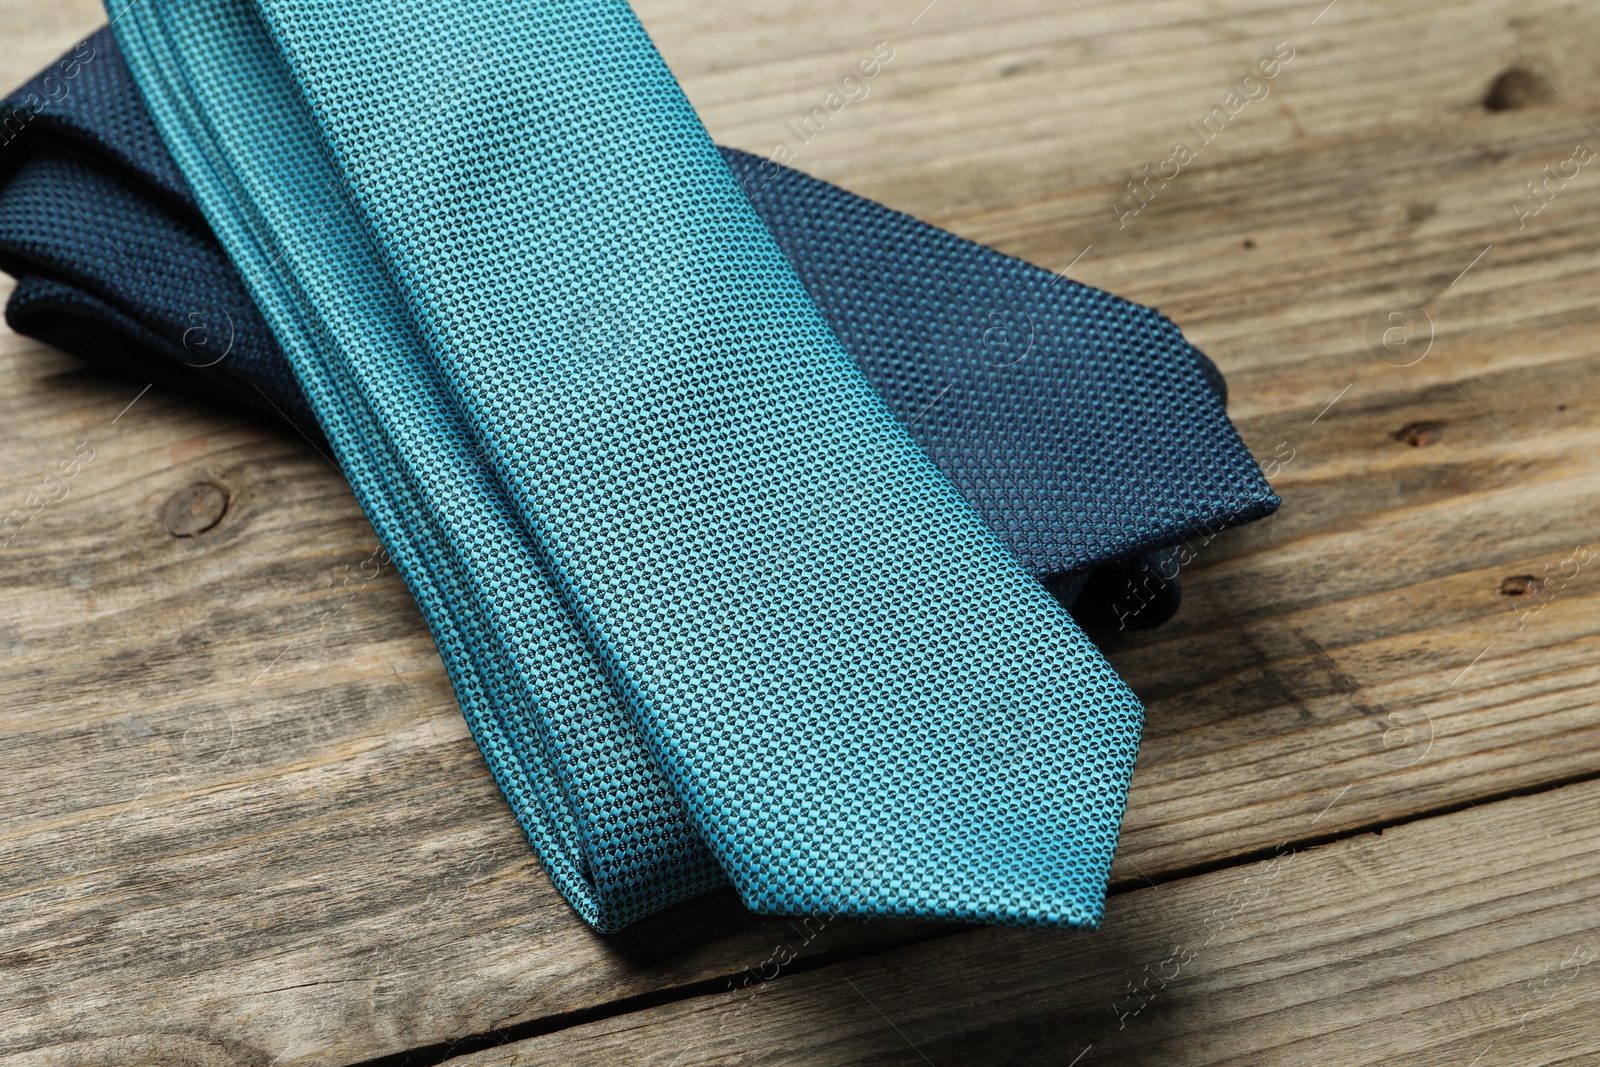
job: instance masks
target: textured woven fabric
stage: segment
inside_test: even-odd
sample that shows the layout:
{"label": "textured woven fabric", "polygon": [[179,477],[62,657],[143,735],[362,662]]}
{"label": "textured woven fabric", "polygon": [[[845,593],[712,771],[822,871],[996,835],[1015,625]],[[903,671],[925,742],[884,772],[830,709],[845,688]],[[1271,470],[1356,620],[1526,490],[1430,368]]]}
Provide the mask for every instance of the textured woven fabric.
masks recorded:
{"label": "textured woven fabric", "polygon": [[[609,930],[728,877],[758,911],[912,915],[1049,925],[1096,922],[1138,730],[1138,703],[924,454],[923,415],[873,395],[816,308],[831,303],[779,253],[803,245],[824,258],[900,227],[940,272],[940,235],[894,214],[864,215],[807,244],[750,211],[776,183],[736,184],[624,6],[555,5],[515,21],[488,5],[415,4],[354,14],[329,4],[265,4],[276,44],[246,4],[146,2],[118,22],[135,71],[179,166],[276,335],[355,489],[423,607],[479,743],[557,885],[591,923]],[[969,492],[1002,486],[1018,557],[1051,540],[1020,494],[1043,488],[1056,467],[1018,478],[1000,450],[1001,474],[985,480],[982,459],[941,465]],[[1151,529],[1179,512],[1203,522],[1219,484],[1200,456],[1201,488],[1188,505],[1109,513],[1124,540],[1094,530],[1074,543],[1139,547],[1171,542]],[[1221,419],[1224,460],[1243,456],[1193,351],[1148,311],[1096,327],[1109,336],[1128,328],[1186,361],[1203,410]],[[831,301],[838,332],[887,349],[883,373],[921,389],[914,348],[884,346],[883,304],[869,304],[860,327],[837,325],[848,291]],[[486,49],[541,59],[493,86],[462,82]],[[1232,506],[1231,519],[1272,504],[1252,465]],[[934,419],[943,435],[1022,411],[1002,407]],[[1002,296],[1024,266],[996,257],[976,273]],[[1167,403],[1158,381],[1128,403]],[[443,130],[428,100],[453,102]]]}
{"label": "textured woven fabric", "polygon": [[[260,16],[235,0],[151,1],[125,9],[116,29],[158,128],[293,364],[321,423],[406,573],[469,697],[480,687],[490,712],[523,681],[556,788],[540,799],[557,815],[532,833],[553,853],[570,841],[569,897],[646,871],[642,896],[600,899],[585,917],[606,928],[708,884],[707,851],[755,911],[898,915],[1048,925],[1096,923],[1142,717],[1138,703],[1055,601],[1023,570],[892,418],[830,332],[623,3],[551,3],[510,15],[493,3],[261,4]],[[500,64],[496,78],[460,84],[488,49],[538,60]],[[456,102],[454,121],[418,139],[413,128],[442,98]],[[497,596],[508,575],[522,601]],[[456,596],[447,574],[477,588]]]}
{"label": "textured woven fabric", "polygon": [[[1157,626],[1178,607],[1176,571],[1148,568],[1152,548],[1259,517],[1277,504],[1220,409],[1199,383],[1222,390],[1221,375],[1158,314],[973,244],[768,161],[724,148],[720,150],[809,293],[879,395],[1004,542],[1080,618],[1106,628]],[[111,34],[102,29],[12,95],[1,114],[18,116],[0,159],[14,181],[0,188],[0,264],[23,278],[6,311],[14,328],[131,374],[276,412],[310,436],[318,432],[288,367],[200,216],[136,94]]]}
{"label": "textured woven fabric", "polygon": [[7,309],[13,327],[99,362],[127,357],[126,371],[201,395],[216,395],[266,411],[277,410],[314,434],[316,426],[290,371],[202,219],[141,105],[108,29],[81,42],[0,104],[0,173],[6,181],[0,200],[0,267],[22,279]]}
{"label": "textured woven fabric", "polygon": [[[13,273],[48,283],[22,286],[14,299],[18,326],[77,351],[97,333],[121,333],[132,316],[118,311],[132,303],[138,310],[145,346],[165,354],[159,380],[192,389],[198,385],[261,409],[279,408],[302,425],[316,425],[290,371],[240,285],[216,285],[216,244],[203,226],[174,215],[150,225],[151,208],[135,190],[105,170],[82,163],[72,152],[49,144],[36,147],[10,174],[0,204],[0,264]],[[81,340],[60,332],[72,320],[101,327]],[[95,250],[92,279],[81,271],[86,248]],[[94,294],[132,294],[133,300],[109,301]],[[257,328],[237,329],[241,321]]]}

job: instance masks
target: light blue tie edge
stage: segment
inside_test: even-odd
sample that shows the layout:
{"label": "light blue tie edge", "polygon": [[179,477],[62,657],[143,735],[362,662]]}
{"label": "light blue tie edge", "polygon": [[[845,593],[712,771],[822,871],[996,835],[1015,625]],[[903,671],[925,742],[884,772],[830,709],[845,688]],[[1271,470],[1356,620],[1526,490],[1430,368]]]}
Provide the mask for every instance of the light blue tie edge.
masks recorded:
{"label": "light blue tie edge", "polygon": [[1028,576],[894,421],[835,339],[758,219],[630,10],[618,0],[542,3],[514,13],[490,0],[413,0],[385,5],[272,0],[147,0],[112,11],[119,43],[169,148],[291,362],[364,508],[422,606],[477,741],[555,884],[587,921],[607,932],[730,879],[747,907],[762,913],[900,916],[1044,926],[1097,924],[1143,716],[1138,702],[1053,598]]}

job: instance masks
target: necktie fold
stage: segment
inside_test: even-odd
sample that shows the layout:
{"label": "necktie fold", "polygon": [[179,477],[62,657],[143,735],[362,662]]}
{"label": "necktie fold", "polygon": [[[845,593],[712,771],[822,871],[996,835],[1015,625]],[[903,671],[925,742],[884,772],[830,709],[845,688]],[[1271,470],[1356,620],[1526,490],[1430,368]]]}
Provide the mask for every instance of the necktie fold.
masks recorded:
{"label": "necktie fold", "polygon": [[[1158,313],[994,252],[770,161],[726,147],[721,153],[823,315],[885,403],[1000,537],[1084,624],[1103,630],[1151,628],[1167,620],[1179,605],[1176,544],[1269,514],[1277,503],[1221,409],[1201,385],[1225,397],[1225,383],[1215,367]],[[208,227],[147,115],[108,28],[75,47],[0,104],[0,265],[19,278],[6,312],[13,328],[116,371],[204,397],[281,416],[310,437],[320,432],[286,361]]]}
{"label": "necktie fold", "polygon": [[[144,0],[118,18],[118,42],[181,177],[167,215],[180,219],[190,191],[249,295],[225,305],[244,320],[258,308],[276,344],[259,346],[259,380],[219,374],[269,397],[276,357],[318,423],[425,614],[479,745],[557,887],[598,929],[611,930],[727,879],[757,912],[912,916],[1036,925],[1096,923],[1142,717],[1137,701],[1032,574],[1069,574],[1276,506],[1227,421],[1203,360],[1161,316],[985,251],[799,175],[715,150],[625,5],[554,3],[514,17],[493,4],[413,2],[379,10],[312,3]],[[1058,399],[1075,387],[1147,431],[1174,435],[1126,454],[1108,521],[1103,463],[1110,426],[1084,426]],[[146,328],[152,354],[172,339],[113,301],[70,309],[85,280],[40,275],[25,298],[68,308],[58,318]],[[1019,329],[1022,307],[1047,374],[1019,391],[1014,363],[970,344],[973,327]],[[33,151],[8,184],[44,200],[77,158]],[[210,238],[199,225],[170,260],[177,284]],[[537,56],[474,79],[482,55]],[[909,300],[893,280],[945,278]],[[1133,349],[1148,357],[1135,366],[1093,357]],[[905,309],[933,330],[913,339]]]}

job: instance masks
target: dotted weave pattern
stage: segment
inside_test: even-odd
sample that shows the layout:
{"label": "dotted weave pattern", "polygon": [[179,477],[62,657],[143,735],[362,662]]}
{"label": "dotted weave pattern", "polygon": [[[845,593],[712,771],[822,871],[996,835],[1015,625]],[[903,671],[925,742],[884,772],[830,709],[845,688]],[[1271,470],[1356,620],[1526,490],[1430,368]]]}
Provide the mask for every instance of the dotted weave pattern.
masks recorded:
{"label": "dotted weave pattern", "polygon": [[138,101],[109,29],[87,38],[0,104],[4,141],[0,143],[0,267],[21,280],[6,310],[12,327],[77,353],[129,352],[129,369],[186,391],[218,396],[288,418],[315,434],[315,423],[291,372],[205,224]]}
{"label": "dotted weave pattern", "polygon": [[[493,4],[415,2],[365,10],[334,3],[150,0],[126,9],[116,33],[163,140],[290,362],[331,444],[428,618],[478,741],[557,885],[590,923],[610,930],[727,877],[758,912],[902,915],[1039,925],[1097,923],[1142,714],[1133,694],[902,427],[846,353],[623,3],[555,3],[512,14]],[[1125,327],[1181,353],[1181,338],[1115,304]],[[1223,422],[1225,459],[1232,432],[1192,350],[1188,370]],[[485,51],[540,60],[502,64],[494,80],[474,76]],[[1148,381],[1145,403],[1173,403]],[[435,101],[455,104],[442,125]]]}
{"label": "dotted weave pattern", "polygon": [[[648,753],[608,678],[542,571],[539,555],[441,384],[354,216],[340,198],[339,183],[301,117],[297,99],[247,7],[153,6],[122,28],[132,55],[147,62],[146,86],[157,119],[187,134],[173,145],[204,203],[223,198],[239,210],[215,217],[217,233],[229,247],[293,365],[348,476],[428,619],[475,738],[555,884],[585,920],[606,932],[726,880]],[[185,93],[218,92],[246,73],[253,92],[232,107],[201,115]]]}
{"label": "dotted weave pattern", "polygon": [[[1138,703],[1056,602],[1020,567],[895,422],[841,349],[725,166],[631,12],[622,2],[547,3],[516,11],[483,1],[351,7],[341,3],[261,3],[260,9],[424,345],[545,557],[547,568],[691,819],[748,906],[764,913],[830,912],[1053,924],[1096,921],[1142,715]],[[444,99],[459,101],[456,121],[426,140],[409,136],[405,119]],[[487,46],[537,63],[508,63],[498,78],[462,83]]]}
{"label": "dotted weave pattern", "polygon": [[[1195,368],[1220,398],[1222,376],[1159,314],[986,249],[766,160],[724,147],[722,154],[825,318],[885,403],[1015,555],[1080,619],[1145,628],[1166,620],[1179,604],[1175,567],[1151,568],[1151,545],[1169,544],[1257,517],[1277,504],[1219,405],[1195,384]],[[134,376],[284,416],[308,437],[319,435],[298,385],[228,260],[211,235],[137,94],[109,28],[74,47],[0,106],[25,120],[0,150],[0,175],[42,175],[54,196],[24,196],[39,180],[0,183],[0,259],[20,280],[6,310],[13,328]]]}
{"label": "dotted weave pattern", "polygon": [[726,150],[730,165],[782,250],[803,276],[809,294],[893,414],[1024,565],[1039,576],[1072,571],[1270,514],[1279,504],[1225,413],[1223,378],[1161,313],[973,244],[883,206],[758,157]]}

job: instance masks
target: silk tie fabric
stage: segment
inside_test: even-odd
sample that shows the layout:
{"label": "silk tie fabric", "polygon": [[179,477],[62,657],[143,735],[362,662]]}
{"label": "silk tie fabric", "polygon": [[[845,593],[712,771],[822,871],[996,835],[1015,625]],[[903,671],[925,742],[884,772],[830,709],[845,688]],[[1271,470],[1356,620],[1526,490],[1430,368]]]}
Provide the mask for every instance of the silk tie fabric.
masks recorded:
{"label": "silk tie fabric", "polygon": [[[915,781],[893,781],[894,790],[883,789],[883,755],[893,753],[894,757],[902,758],[910,729],[881,729],[886,724],[876,720],[878,748],[842,761],[855,777],[865,777],[877,788],[864,791],[837,779],[826,781],[827,765],[818,766],[819,747],[826,752],[827,736],[819,736],[814,729],[800,729],[796,734],[793,720],[783,721],[788,709],[779,709],[764,721],[759,709],[755,715],[744,715],[741,723],[789,728],[794,744],[779,745],[779,752],[795,757],[795,763],[805,763],[814,774],[799,780],[794,774],[773,774],[777,779],[753,793],[732,776],[719,756],[703,758],[694,745],[683,745],[683,738],[727,742],[726,723],[712,716],[712,722],[691,716],[685,726],[683,711],[722,707],[716,699],[685,699],[683,692],[668,695],[677,697],[677,705],[650,704],[645,697],[671,687],[660,684],[683,676],[662,665],[662,644],[656,633],[635,637],[624,630],[609,629],[599,622],[610,622],[610,616],[595,620],[595,602],[614,608],[620,602],[605,595],[610,589],[600,589],[598,597],[574,596],[573,587],[582,589],[582,581],[573,581],[586,578],[584,554],[555,555],[554,575],[567,599],[579,606],[579,619],[588,635],[606,643],[602,667],[622,683],[622,695],[627,702],[626,724],[645,727],[645,736],[654,744],[654,756],[671,773],[676,796],[690,800],[697,827],[710,842],[722,864],[733,872],[735,880],[745,898],[759,910],[797,910],[814,903],[840,902],[838,909],[853,913],[920,913],[920,915],[1017,921],[1093,921],[1096,878],[1074,881],[1074,872],[1093,874],[1101,854],[1109,862],[1109,841],[1106,841],[1106,810],[1120,807],[1117,754],[1127,758],[1128,721],[1135,714],[1130,700],[1114,681],[1106,681],[1103,665],[1083,649],[1081,638],[1059,616],[1051,616],[1049,609],[1038,601],[1037,590],[1031,592],[1028,583],[1016,584],[1014,567],[1007,574],[1004,553],[995,553],[995,543],[984,539],[972,516],[950,498],[949,487],[924,469],[915,450],[906,451],[900,441],[901,451],[882,451],[889,447],[880,441],[880,455],[893,456],[906,474],[914,474],[923,479],[908,505],[902,489],[902,502],[912,515],[916,507],[928,507],[926,496],[944,494],[943,514],[965,523],[963,530],[976,540],[965,545],[984,556],[984,565],[994,571],[994,584],[1021,599],[1021,606],[1011,605],[1011,609],[1031,618],[1036,638],[1054,631],[1070,649],[1066,657],[1046,641],[1036,667],[1064,667],[1065,682],[1058,678],[1040,678],[1037,672],[1008,678],[1014,694],[1049,693],[1071,709],[1063,714],[1082,718],[1086,708],[1099,722],[1099,729],[1085,730],[1077,745],[1050,746],[1055,757],[1066,762],[1055,765],[1056,777],[1061,777],[1062,770],[1073,768],[1082,788],[1082,777],[1101,774],[1101,796],[1075,813],[1072,819],[1086,819],[1086,822],[1064,822],[1060,810],[1052,817],[1028,806],[1038,798],[1038,790],[1019,789],[999,807],[1006,825],[995,838],[995,831],[983,818],[995,813],[975,802],[971,774],[963,774],[958,793],[967,801],[960,811],[941,813],[945,820],[913,825],[897,835],[892,831],[900,821],[882,822],[883,810],[903,814],[911,811],[926,811],[926,805],[918,808],[918,797],[928,801],[932,793],[915,789]],[[439,392],[407,406],[404,398],[384,392],[384,374],[398,369],[388,364],[373,368],[373,366],[363,366],[362,358],[350,358],[338,351],[340,334],[398,326],[398,333],[406,333],[406,325],[416,332],[416,318],[405,322],[414,313],[414,303],[399,308],[393,323],[328,322],[326,307],[337,307],[341,277],[317,277],[317,258],[327,251],[306,234],[293,234],[294,214],[272,204],[268,194],[273,190],[256,187],[258,200],[241,199],[229,206],[229,181],[238,181],[244,188],[252,181],[275,181],[271,169],[256,157],[256,174],[251,178],[251,136],[239,130],[261,135],[261,127],[253,122],[232,131],[234,156],[215,152],[212,174],[202,174],[206,148],[188,145],[189,166],[186,167],[205,203],[209,188],[212,199],[209,203],[212,216],[240,209],[240,205],[249,205],[267,218],[218,222],[225,242],[241,262],[250,262],[254,255],[254,270],[245,269],[277,328],[332,439],[369,511],[376,512],[373,522],[400,546],[396,557],[401,558],[441,643],[447,662],[453,665],[453,675],[459,675],[458,685],[467,690],[464,708],[475,693],[484,693],[483,699],[471,702],[474,709],[468,712],[478,729],[490,721],[505,721],[497,700],[517,705],[518,665],[508,667],[504,659],[527,659],[527,634],[507,625],[505,614],[495,614],[502,601],[493,600],[493,608],[485,608],[484,584],[499,580],[493,573],[495,563],[504,566],[504,560],[482,553],[482,545],[461,543],[483,538],[483,532],[471,525],[462,526],[459,515],[451,519],[448,501],[440,505],[440,489],[425,476],[442,470],[467,478],[475,470],[479,476],[473,490],[489,500],[504,486],[483,474],[482,464],[475,466],[470,447],[479,441],[482,423],[469,418],[466,455],[451,463],[435,447],[432,452],[407,439],[406,427],[451,430],[451,416],[461,416],[460,408],[445,402],[451,398],[460,402],[443,376],[437,376],[437,366],[430,366],[425,358],[405,365],[406,384],[421,384]],[[583,725],[609,721],[602,714],[588,720],[556,721],[561,709],[554,710],[546,688],[544,701],[529,716],[538,727],[538,737],[517,736],[517,729],[506,729],[501,741],[509,737],[510,742],[556,755],[540,764],[538,758],[526,758],[526,766],[555,773],[542,777],[537,773],[526,774],[535,792],[551,787],[556,791],[535,800],[549,800],[552,808],[562,808],[563,800],[568,808],[549,817],[549,825],[539,825],[529,832],[555,854],[553,875],[566,892],[574,876],[585,885],[576,886],[576,896],[583,897],[587,888],[599,901],[585,916],[603,926],[618,925],[632,914],[611,890],[618,886],[619,855],[606,849],[605,830],[595,829],[594,813],[583,813],[582,784],[585,784],[583,766],[574,769],[570,755],[592,739],[580,736],[573,749],[561,749],[562,731],[578,722],[579,734]],[[186,54],[190,72],[202,72],[206,64],[218,64],[223,57],[237,60],[252,87],[266,90],[273,64],[261,62],[269,53],[256,25],[247,18],[239,21],[240,11],[210,12],[217,26],[212,27],[209,21],[182,22],[192,10],[162,10],[163,18],[173,18],[172,40],[182,49],[182,35],[190,34],[189,45],[199,49]],[[658,854],[653,859],[666,856],[666,875],[645,873],[639,877],[655,880],[649,891],[640,891],[638,899],[643,899],[643,905],[635,901],[634,910],[658,908],[661,902],[705,875],[695,847]],[[944,758],[957,758],[957,766],[964,751],[980,758],[995,758],[994,744],[971,745],[970,731],[974,727],[969,715],[961,715],[962,705],[934,704],[934,731],[939,737]],[[511,506],[522,506],[522,514],[510,517],[513,526],[517,518],[527,518],[529,493],[523,496],[532,484],[525,479],[539,473],[536,464],[509,467],[499,442],[492,442],[489,451],[495,478],[506,478],[519,491]],[[877,826],[889,831],[878,835],[863,835],[851,826],[843,837],[832,827],[840,813],[840,800],[861,800],[862,796],[875,800],[869,808],[877,808]],[[1019,897],[1016,881],[1024,870],[1035,870],[1030,863],[1037,859],[1037,868],[1057,888],[1054,905],[1043,905],[1043,907],[1019,907],[1018,901],[1038,901],[1024,892]],[[278,238],[288,235],[291,242],[275,248],[297,276],[290,280],[296,285],[283,288],[283,291],[266,292],[283,282],[271,272],[277,259],[266,259],[260,250],[250,250],[251,237]],[[242,113],[260,119],[293,115],[298,104],[292,93],[261,93],[269,102],[266,115],[250,113],[250,106],[260,106],[259,101],[233,101],[235,123]],[[1058,833],[1045,836],[1050,850],[1060,855],[1051,857],[1035,857],[1026,850],[1037,846],[1020,845],[1012,830],[1022,824],[1039,830],[1042,825],[1053,825]],[[629,788],[627,779],[600,773],[590,784],[598,783],[604,807],[645,794]],[[310,147],[312,156],[301,158],[292,151],[284,156],[294,161],[291,171],[302,165],[314,172],[317,161],[315,136],[306,139],[306,130],[290,131],[290,139],[280,142],[268,141],[274,147],[285,147],[285,149]],[[829,606],[839,605],[840,589],[845,589],[845,605],[862,607],[848,592],[848,584],[817,582],[805,591],[810,597],[830,597]],[[788,814],[784,833],[772,833],[771,823],[750,820],[747,808],[764,808],[769,811],[775,806]],[[1046,726],[1060,726],[1037,706],[1022,700],[1021,711],[1025,722],[1033,714],[1032,723],[1047,734]],[[873,662],[878,675],[899,700],[907,696],[904,681],[894,686],[896,670],[884,670]],[[805,856],[818,856],[818,862],[795,862],[795,842],[823,840],[826,848],[802,849]],[[904,640],[867,641],[869,647],[887,654],[904,654]],[[960,849],[942,859],[930,848],[930,839],[946,846],[949,841],[965,841],[968,849]],[[994,666],[957,674],[963,681],[992,681],[995,677]],[[522,684],[536,689],[550,684],[549,671],[534,670],[534,677],[526,677],[528,672],[523,672]],[[293,190],[296,194],[306,194],[302,206],[318,204],[317,192],[323,192],[317,181]],[[322,199],[333,213],[310,216],[318,222],[330,221],[342,211],[341,196]],[[152,70],[159,64],[162,26],[151,26]],[[427,522],[413,523],[414,530],[405,530],[405,521],[421,514],[425,521],[430,509],[443,532],[427,530]],[[837,665],[835,649],[827,649],[829,656],[794,656],[805,664]],[[550,564],[550,546],[543,542],[525,545],[531,556]],[[177,110],[184,104],[181,96],[173,96],[174,114],[168,115],[168,131],[183,130]],[[822,379],[840,388],[838,363],[824,363]],[[928,762],[894,768],[894,774],[928,774]],[[216,28],[241,35],[210,53],[205,49],[218,44]],[[517,531],[493,531],[493,544],[506,547],[506,541],[516,541]],[[766,749],[767,759],[762,763],[779,771],[792,771],[794,768],[784,765],[784,760],[772,760],[773,749]],[[650,809],[642,816],[643,823],[655,816],[656,798],[646,795],[641,808]],[[832,700],[810,705],[825,719],[828,712],[838,712]],[[666,833],[649,840],[673,841],[672,816],[663,817]],[[196,142],[205,125],[199,115],[188,115]],[[633,599],[650,603],[652,589],[630,588]],[[785,682],[770,671],[761,679],[769,691]],[[684,796],[714,780],[723,794],[718,797],[717,790],[706,790],[706,795]],[[729,661],[722,662],[722,680],[734,680],[739,675]],[[824,803],[819,804],[810,798],[794,801],[799,792],[824,792]],[[1028,748],[1026,757],[1018,762],[1038,766],[1039,749]],[[867,604],[864,617],[882,617],[882,603]],[[575,857],[562,852],[573,843],[573,835],[562,836],[576,824],[576,841],[578,841]],[[949,628],[928,633],[928,641],[950,640]],[[228,144],[227,122],[217,122],[219,144]],[[448,332],[429,337],[435,347],[448,347]],[[831,631],[827,625],[817,626],[813,615],[813,633],[825,640]],[[626,315],[620,318],[603,308],[607,322],[621,322],[632,330]],[[341,174],[335,172],[327,187],[335,192],[342,189]],[[1083,696],[1082,681],[1089,677],[1093,687],[1104,691]],[[1010,856],[1012,862],[985,865],[984,857]],[[888,432],[888,424],[882,421],[882,411],[874,411],[879,420],[874,426],[880,434]],[[489,737],[485,750],[493,763],[497,737]],[[683,592],[683,575],[666,567],[666,575],[678,580],[678,591]],[[1014,723],[999,726],[987,722],[986,729],[999,729],[1005,736],[1011,736],[1006,731],[1014,729]],[[873,706],[880,717],[895,710],[881,701]],[[955,563],[944,561],[947,570],[971,565],[970,560],[957,560]],[[1060,789],[1066,782],[1056,782],[1056,793],[1051,793],[1056,800],[1070,800]],[[382,277],[368,277],[368,281],[378,283],[372,292],[381,298]],[[293,298],[312,293],[323,299],[296,303]],[[889,590],[915,603],[915,594],[903,589]],[[537,584],[538,570],[519,580],[529,585]],[[371,205],[363,207],[362,224],[371,224]],[[851,561],[827,558],[830,567],[849,566]],[[508,423],[502,410],[500,425],[514,428],[518,425],[513,417]],[[865,395],[845,393],[855,398],[851,403],[866,403],[871,408]],[[474,396],[478,403],[488,403],[482,388]],[[539,600],[530,589],[518,587],[523,596]],[[547,401],[554,403],[563,397],[551,389]],[[726,621],[726,614],[710,611],[710,616],[717,616],[718,625]],[[762,647],[788,649],[787,640]],[[411,301],[418,301],[419,290],[405,290]],[[931,689],[912,686],[912,693],[922,696]],[[861,616],[845,613],[845,622],[859,622]],[[756,803],[737,803],[730,808],[728,797]],[[237,174],[229,174],[222,164],[237,166]],[[526,395],[526,382],[511,382]],[[488,616],[489,630],[475,629]],[[702,568],[707,561],[696,560],[691,572]],[[124,29],[125,35],[137,32],[132,22]],[[473,568],[487,562],[490,574]],[[728,629],[715,630],[717,637],[728,637]],[[469,386],[482,386],[482,379],[466,381]],[[585,358],[594,356],[592,349],[580,349]],[[147,72],[147,91],[156,76]],[[291,248],[295,239],[305,243],[298,250]],[[759,674],[766,662],[751,664]],[[621,851],[625,852],[634,841],[623,841]],[[586,533],[580,522],[574,538]],[[1075,892],[1086,889],[1088,896],[1073,897]],[[557,371],[562,370],[562,357],[556,357]],[[318,355],[328,355],[325,363],[317,363]],[[551,651],[533,642],[535,651]],[[422,499],[415,499],[418,486],[422,486]],[[744,230],[744,239],[755,237],[750,230]],[[784,602],[772,611],[793,607]],[[582,499],[577,502],[580,511],[588,506]],[[1118,747],[1118,725],[1122,734],[1122,747]],[[677,651],[669,640],[665,648],[669,651]],[[846,378],[853,386],[859,386],[858,379]],[[741,615],[742,622],[752,619],[749,613]],[[168,72],[181,69],[178,64],[168,67]],[[850,805],[844,805],[852,815],[857,809]],[[351,240],[360,252],[361,240]],[[1088,761],[1073,756],[1088,753]],[[763,590],[751,588],[752,598]],[[787,384],[785,371],[778,384]],[[594,458],[595,454],[591,447],[585,455]],[[613,454],[603,454],[602,459],[614,459]],[[573,666],[575,678],[583,671]],[[733,633],[733,638],[746,637],[744,633]],[[976,852],[971,851],[974,841],[980,846]],[[271,222],[282,228],[275,234]],[[926,613],[917,613],[926,625]],[[352,232],[347,237],[360,238],[358,232]],[[517,485],[517,474],[523,475],[522,483]],[[1014,771],[1017,766],[1010,763],[1005,768]],[[877,845],[864,845],[864,842],[877,840]],[[374,178],[374,173],[363,174],[363,178]],[[449,440],[447,431],[438,440]],[[834,504],[843,504],[835,493]],[[504,382],[504,378],[493,378],[491,382]],[[260,234],[250,234],[253,225]],[[424,358],[439,352],[424,352]],[[437,419],[437,427],[426,419]],[[554,608],[562,608],[559,597]],[[573,899],[584,910],[584,902]],[[816,720],[804,725],[814,728]],[[1016,857],[1026,859],[1027,862],[1016,862]],[[561,628],[552,623],[552,632]],[[637,471],[624,473],[638,477]],[[462,558],[466,558],[467,566],[461,566]],[[227,118],[226,109],[222,109],[222,117]],[[216,182],[216,187],[208,186],[208,182]],[[437,330],[438,322],[429,322]],[[726,345],[717,350],[726,353]],[[496,541],[496,537],[504,537],[506,541]],[[547,853],[547,865],[553,864]],[[1102,870],[1098,888],[1102,888]],[[474,613],[474,603],[477,603],[478,613]],[[477,690],[473,683],[483,683]],[[361,277],[360,272],[349,277]],[[918,531],[918,533],[933,533],[933,531]],[[923,598],[922,605],[926,605],[926,598]]]}
{"label": "silk tie fabric", "polygon": [[[159,130],[284,347],[334,447],[398,550],[393,553],[434,617],[455,613],[458,659],[510,657],[554,736],[554,769],[569,798],[596,795],[572,845],[569,897],[584,883],[622,890],[590,920],[605,928],[702,886],[710,865],[683,845],[696,836],[751,910],[1063,925],[1096,923],[1140,726],[1141,707],[1054,601],[1021,569],[889,416],[820,319],[624,4],[545,4],[515,14],[488,3],[346,7],[264,4],[151,2],[127,8],[116,29]],[[536,57],[463,95],[456,79],[490,48]],[[453,132],[423,142],[406,134],[437,98],[459,101]],[[421,517],[430,515],[458,567],[427,546]],[[505,697],[490,666],[485,695]]]}
{"label": "silk tie fabric", "polygon": [[[1159,314],[977,246],[777,164],[725,147],[722,155],[833,329],[880,396],[1014,553],[1084,622],[1104,630],[1159,626],[1178,606],[1177,556],[1169,545],[1259,517],[1277,504],[1204,382],[1222,395],[1221,374]],[[75,47],[0,105],[8,136],[0,152],[0,264],[20,278],[6,311],[13,328],[125,373],[283,417],[309,437],[319,431],[286,362],[202,219],[141,104],[108,29]]]}

